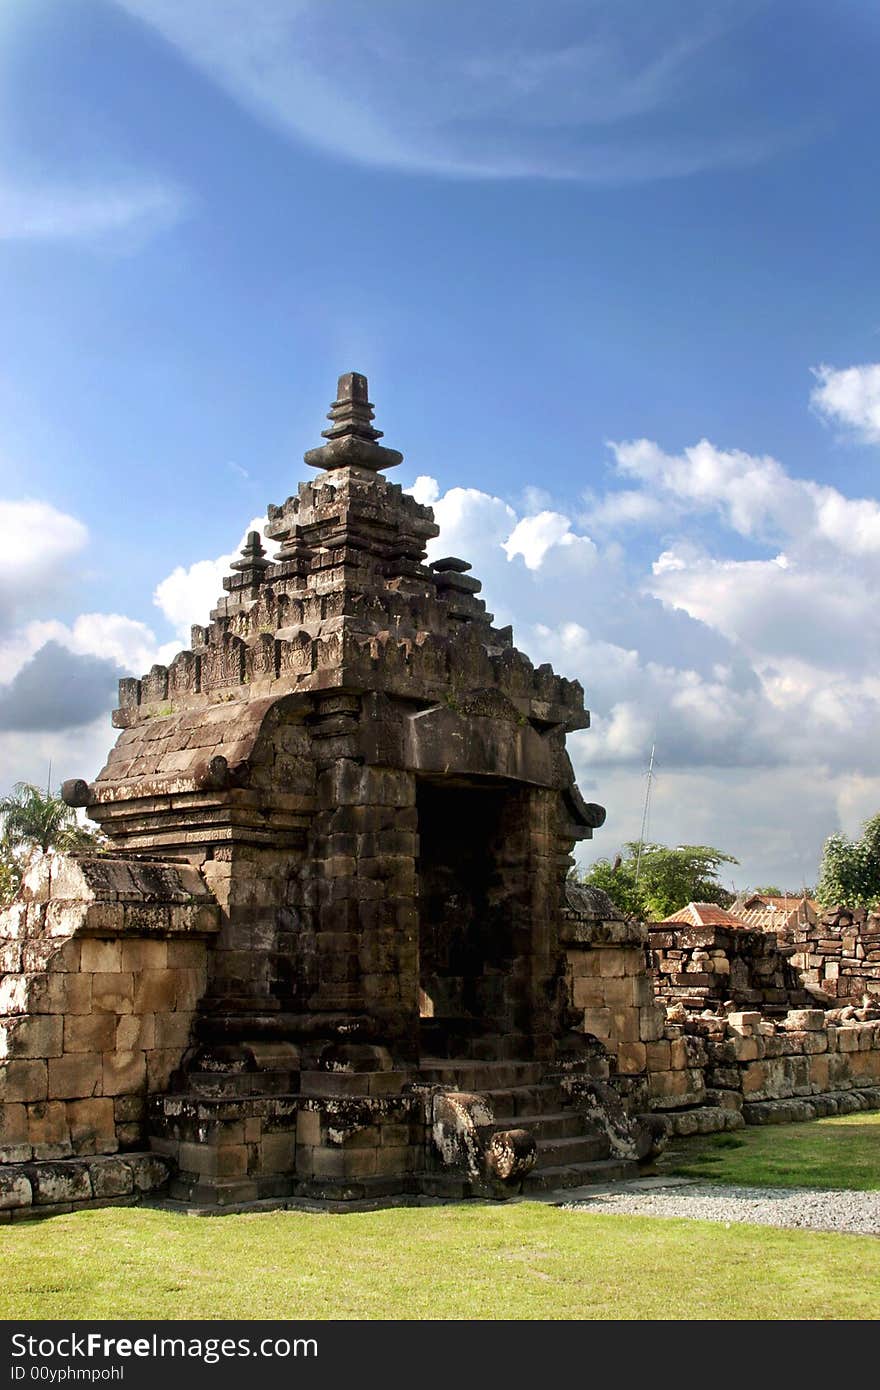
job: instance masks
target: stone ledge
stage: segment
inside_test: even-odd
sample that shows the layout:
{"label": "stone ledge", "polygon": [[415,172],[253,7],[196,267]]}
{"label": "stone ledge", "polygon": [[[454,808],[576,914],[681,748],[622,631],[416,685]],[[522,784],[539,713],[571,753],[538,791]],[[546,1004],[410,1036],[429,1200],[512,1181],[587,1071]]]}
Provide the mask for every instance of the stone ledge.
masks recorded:
{"label": "stone ledge", "polygon": [[166,1158],[155,1154],[140,1152],[4,1165],[0,1167],[0,1222],[39,1216],[122,1202],[136,1203],[145,1195],[159,1191],[167,1184],[172,1168]]}
{"label": "stone ledge", "polygon": [[833,1115],[880,1109],[880,1086],[822,1093],[814,1096],[773,1100],[745,1101],[743,1107],[743,1117],[748,1125],[759,1125],[802,1122]]}
{"label": "stone ledge", "polygon": [[701,1134],[707,1134],[743,1128],[745,1121],[739,1111],[720,1106],[696,1106],[692,1108],[676,1111],[663,1111],[663,1118],[668,1122],[668,1136],[678,1138]]}

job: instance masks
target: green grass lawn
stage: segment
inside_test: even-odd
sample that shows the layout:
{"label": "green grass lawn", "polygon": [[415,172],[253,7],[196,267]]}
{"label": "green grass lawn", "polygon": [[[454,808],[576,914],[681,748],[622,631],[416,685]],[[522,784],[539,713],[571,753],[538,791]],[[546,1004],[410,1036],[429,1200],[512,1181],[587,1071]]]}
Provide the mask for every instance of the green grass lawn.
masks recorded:
{"label": "green grass lawn", "polygon": [[801,1186],[830,1189],[880,1190],[880,1112],[852,1114],[792,1125],[751,1127],[739,1131],[684,1140],[672,1145],[657,1164],[660,1171],[720,1182],[762,1186]]}
{"label": "green grass lawn", "polygon": [[880,1317],[880,1239],[690,1221],[583,1215],[535,1203],[473,1204],[340,1215],[281,1212],[198,1219],[144,1208],[111,1208],[0,1227],[0,1318],[15,1318],[576,1319],[866,1319]]}
{"label": "green grass lawn", "polygon": [[[880,1239],[689,1221],[575,1214],[537,1203],[469,1204],[338,1215],[283,1212],[200,1219],[144,1208],[111,1208],[0,1227],[0,1318],[13,1318],[588,1319],[784,1318],[863,1319],[880,1317]],[[880,1115],[859,1114],[797,1125],[761,1127],[679,1142],[661,1159],[661,1170],[724,1182],[880,1190]]]}

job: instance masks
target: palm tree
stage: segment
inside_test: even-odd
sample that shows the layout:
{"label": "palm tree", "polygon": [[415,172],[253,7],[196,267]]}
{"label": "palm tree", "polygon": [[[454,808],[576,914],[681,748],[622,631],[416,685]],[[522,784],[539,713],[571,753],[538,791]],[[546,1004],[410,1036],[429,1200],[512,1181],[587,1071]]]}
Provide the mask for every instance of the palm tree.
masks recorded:
{"label": "palm tree", "polygon": [[68,806],[60,797],[26,782],[15,783],[12,793],[0,800],[0,815],[3,821],[3,839],[12,853],[39,849],[45,852],[52,848],[64,851],[91,849],[96,852],[104,846],[101,837],[77,823],[75,810]]}

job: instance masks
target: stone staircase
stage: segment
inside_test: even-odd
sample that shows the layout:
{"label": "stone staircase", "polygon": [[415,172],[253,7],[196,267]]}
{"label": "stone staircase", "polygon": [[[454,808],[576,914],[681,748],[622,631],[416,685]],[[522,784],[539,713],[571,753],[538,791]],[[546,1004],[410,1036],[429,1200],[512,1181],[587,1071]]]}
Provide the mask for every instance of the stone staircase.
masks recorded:
{"label": "stone staircase", "polygon": [[[486,1130],[526,1129],[534,1137],[537,1147],[537,1165],[522,1181],[523,1195],[637,1176],[639,1169],[636,1160],[614,1156],[608,1136],[589,1115],[578,1109],[570,1100],[561,1080],[547,1076],[543,1063],[516,1061],[454,1061],[444,1058],[423,1058],[419,1068],[421,1080],[428,1085],[481,1095],[490,1106],[495,1120]],[[455,1189],[455,1195],[488,1195],[485,1182],[439,1172],[431,1185],[437,1195],[446,1195],[447,1189]]]}

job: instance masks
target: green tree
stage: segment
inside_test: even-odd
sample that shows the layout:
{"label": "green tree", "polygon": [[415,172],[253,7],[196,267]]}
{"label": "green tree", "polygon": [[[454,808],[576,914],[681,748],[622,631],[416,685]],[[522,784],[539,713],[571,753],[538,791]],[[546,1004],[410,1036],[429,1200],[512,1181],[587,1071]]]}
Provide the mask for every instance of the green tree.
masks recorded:
{"label": "green tree", "polygon": [[107,841],[101,834],[79,824],[74,809],[66,805],[61,797],[29,783],[19,782],[8,795],[0,800],[0,819],[3,825],[0,840],[0,902],[7,902],[15,895],[26,860],[33,852],[50,850],[103,852]]}
{"label": "green tree", "polygon": [[634,861],[622,861],[619,856],[613,863],[605,857],[595,861],[586,872],[578,876],[578,880],[586,885],[604,890],[615,905],[626,917],[643,921],[649,916],[649,906],[643,889],[634,879]]}
{"label": "green tree", "polygon": [[21,866],[4,835],[0,839],[0,906],[7,904],[13,899],[18,889],[21,878]]}
{"label": "green tree", "polygon": [[582,877],[585,883],[604,889],[620,909],[630,916],[658,920],[670,915],[691,901],[716,903],[725,907],[733,901],[733,895],[719,882],[718,873],[721,865],[739,863],[734,857],[710,846],[688,845],[669,847],[654,843],[642,845],[640,853],[638,842],[628,842],[613,864],[606,859],[597,861]]}
{"label": "green tree", "polygon": [[764,886],[756,887],[749,890],[750,893],[755,895],[780,897],[784,896],[783,890],[779,887],[775,885]]}
{"label": "green tree", "polygon": [[880,812],[863,823],[861,836],[853,841],[840,833],[831,835],[825,842],[816,895],[823,908],[838,905],[850,908],[873,907],[880,901]]}

